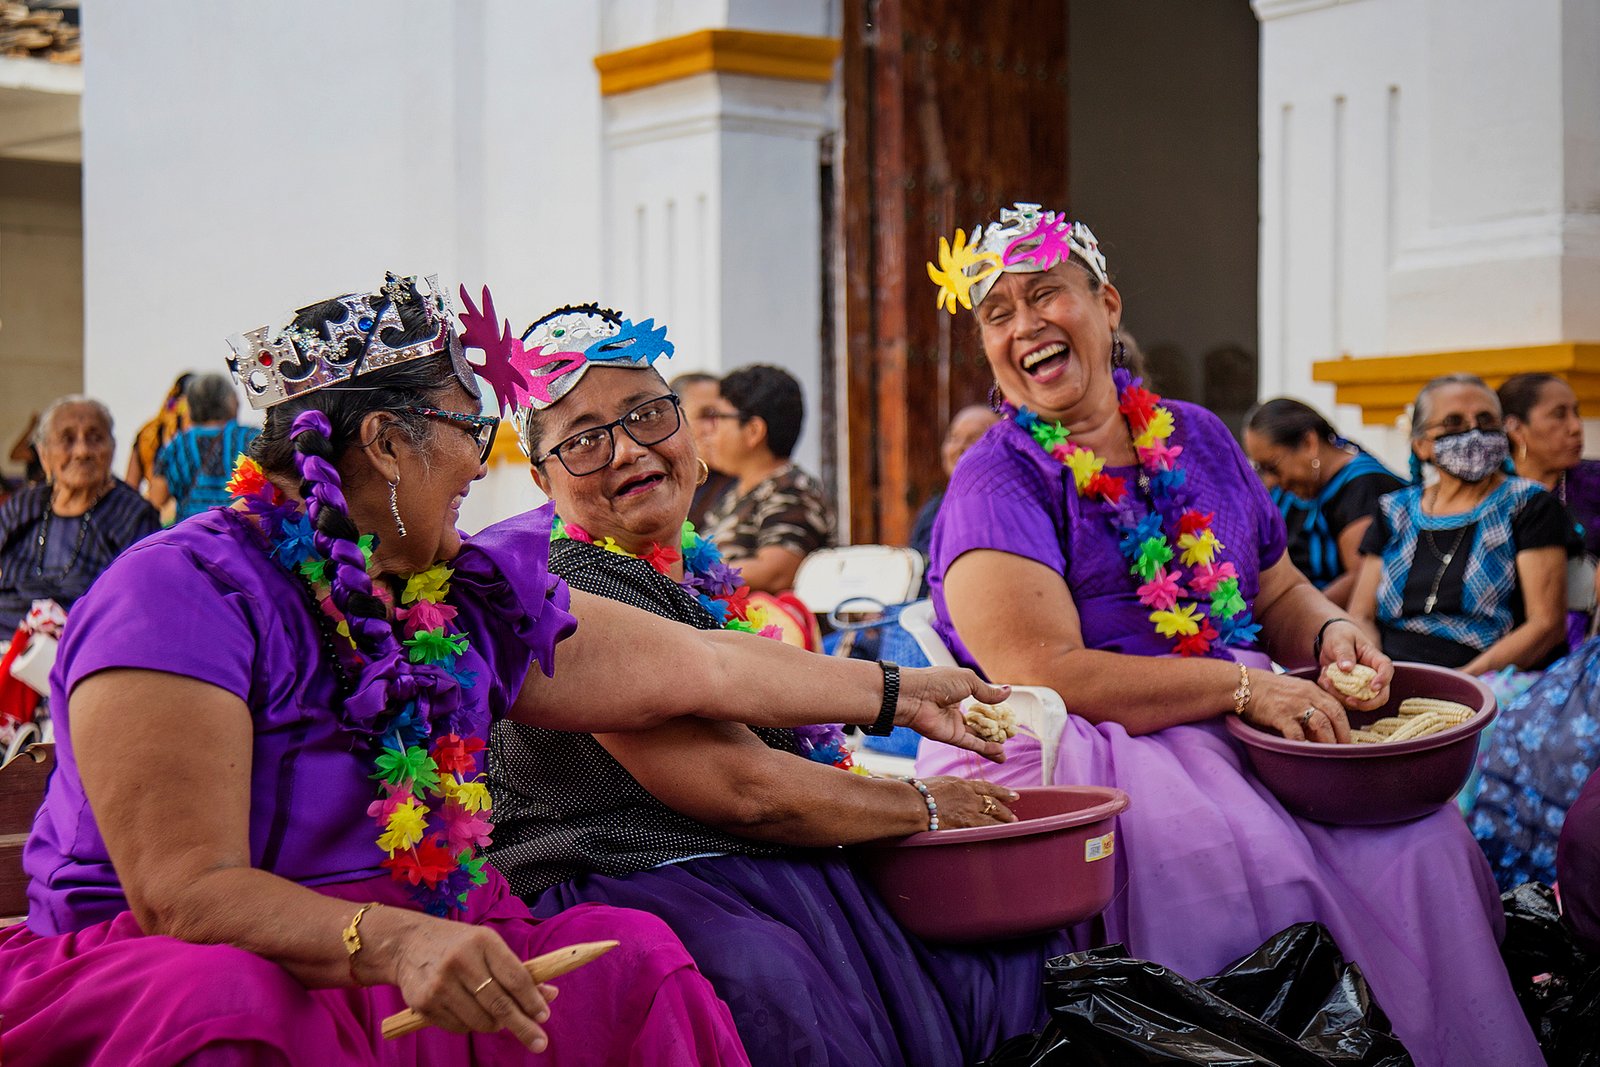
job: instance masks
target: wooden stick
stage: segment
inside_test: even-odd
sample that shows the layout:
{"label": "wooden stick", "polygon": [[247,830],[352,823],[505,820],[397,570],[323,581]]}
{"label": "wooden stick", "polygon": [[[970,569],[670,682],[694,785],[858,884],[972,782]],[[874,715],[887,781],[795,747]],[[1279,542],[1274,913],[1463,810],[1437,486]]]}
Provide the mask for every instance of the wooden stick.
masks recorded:
{"label": "wooden stick", "polygon": [[[523,966],[536,983],[544,983],[574,970],[602,956],[618,946],[617,940],[573,944],[524,962]],[[430,1025],[417,1011],[408,1008],[383,1020],[381,1033],[385,1039],[392,1039],[421,1030]]]}

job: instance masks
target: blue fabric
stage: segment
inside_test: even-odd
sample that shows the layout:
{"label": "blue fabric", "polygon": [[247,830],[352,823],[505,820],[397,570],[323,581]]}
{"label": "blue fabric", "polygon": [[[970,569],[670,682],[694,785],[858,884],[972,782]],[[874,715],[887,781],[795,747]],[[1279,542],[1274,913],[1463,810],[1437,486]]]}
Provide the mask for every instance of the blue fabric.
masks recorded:
{"label": "blue fabric", "polygon": [[1323,486],[1314,499],[1307,501],[1280,488],[1271,489],[1271,495],[1288,525],[1293,511],[1309,512],[1299,530],[1309,555],[1309,564],[1306,575],[1316,587],[1323,588],[1343,573],[1336,537],[1330,528],[1323,510],[1334,497],[1356,477],[1377,473],[1388,474],[1388,469],[1368,453],[1360,451]]}
{"label": "blue fabric", "polygon": [[1592,639],[1550,668],[1526,691],[1507,705],[1486,742],[1479,791],[1468,822],[1485,851],[1502,891],[1527,881],[1556,882],[1556,847],[1568,811],[1600,759],[1600,638]]}
{"label": "blue fabric", "polygon": [[232,500],[226,488],[238,455],[245,452],[260,430],[231,421],[221,427],[195,427],[178,434],[161,449],[156,458],[156,472],[166,479],[169,490],[177,503],[176,519],[181,520],[215,506],[226,506]]}
{"label": "blue fabric", "polygon": [[1077,948],[1060,935],[977,946],[930,946],[900,928],[881,899],[838,850],[820,850],[801,859],[726,856],[691,860],[618,878],[590,874],[551,888],[530,904],[535,916],[550,916],[584,902],[603,902],[639,908],[663,919],[683,941],[697,965],[729,1007],[753,1065],[904,1065],[913,1066],[976,1063],[1006,1038],[1038,1029],[1045,1020],[1042,977],[1045,958]]}
{"label": "blue fabric", "polygon": [[[1515,561],[1517,552],[1512,525],[1515,515],[1544,487],[1522,478],[1508,478],[1473,510],[1459,515],[1429,516],[1421,512],[1422,487],[1418,486],[1385,495],[1379,504],[1390,535],[1382,553],[1382,574],[1378,591],[1378,620],[1389,627],[1443,638],[1482,652],[1514,627],[1511,599],[1517,580]],[[1461,613],[1404,614],[1403,604],[1406,582],[1417,555],[1419,530],[1451,531],[1476,523],[1472,541],[1457,550],[1467,554]]]}

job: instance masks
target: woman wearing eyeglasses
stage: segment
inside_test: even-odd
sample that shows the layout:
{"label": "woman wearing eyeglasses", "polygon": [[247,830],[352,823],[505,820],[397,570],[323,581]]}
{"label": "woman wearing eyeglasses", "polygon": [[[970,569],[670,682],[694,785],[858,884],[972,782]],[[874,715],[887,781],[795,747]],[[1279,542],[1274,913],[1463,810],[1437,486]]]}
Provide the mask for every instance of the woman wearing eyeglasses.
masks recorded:
{"label": "woman wearing eyeglasses", "polygon": [[[1412,487],[1386,495],[1360,546],[1365,558],[1351,602],[1351,613],[1380,632],[1385,653],[1393,659],[1432,663],[1482,675],[1508,667],[1535,669],[1565,648],[1565,563],[1571,526],[1557,498],[1537,483],[1505,473],[1508,445],[1497,395],[1478,377],[1458,373],[1434,379],[1422,388],[1412,408]],[[1437,479],[1424,485],[1424,464],[1436,471]]]}
{"label": "woman wearing eyeglasses", "polygon": [[[556,914],[583,903],[628,903],[665,919],[730,1008],[746,1048],[755,1064],[934,1064],[978,1061],[1005,1037],[1034,1029],[1043,1021],[1042,978],[1048,940],[1039,937],[985,949],[931,948],[904,932],[837,846],[942,827],[982,826],[1012,821],[1009,789],[984,781],[937,777],[916,783],[853,774],[837,728],[767,729],[687,719],[637,736],[575,734],[505,723],[492,732],[490,784],[497,818],[491,859],[538,914]],[[515,414],[534,477],[561,519],[550,547],[550,569],[575,589],[622,601],[700,630],[733,629],[761,632],[764,622],[740,577],[684,519],[704,466],[675,396],[647,360],[590,362],[575,382]],[[523,338],[529,348],[585,350],[638,330],[613,313],[590,307],[552,313]],[[659,680],[664,692],[681,683],[668,673]],[[671,354],[663,336],[657,355]]]}

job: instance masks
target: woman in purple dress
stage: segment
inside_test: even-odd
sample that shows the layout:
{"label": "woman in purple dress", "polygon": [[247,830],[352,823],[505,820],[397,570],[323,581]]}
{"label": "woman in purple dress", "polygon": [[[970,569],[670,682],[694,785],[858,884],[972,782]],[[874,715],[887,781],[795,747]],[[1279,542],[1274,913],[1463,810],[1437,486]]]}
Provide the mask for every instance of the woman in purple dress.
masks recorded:
{"label": "woman in purple dress", "polygon": [[[756,1064],[958,1064],[983,1059],[1004,1039],[1042,1026],[1044,959],[1069,947],[1040,937],[990,947],[927,945],[903,929],[839,847],[914,832],[1010,822],[1011,789],[950,776],[919,782],[854,774],[838,727],[778,730],[686,718],[653,730],[600,735],[560,732],[503,720],[492,729],[489,780],[498,822],[490,858],[537,914],[559,914],[586,901],[641,908],[666,920],[729,1006],[747,1051]],[[666,340],[638,357],[581,363],[550,404],[536,399],[515,414],[535,480],[562,517],[550,550],[550,568],[573,588],[629,603],[701,630],[761,630],[764,622],[737,570],[722,563],[716,547],[685,523],[694,488],[706,470],[676,397],[650,362],[672,351]],[[521,338],[526,349],[580,350],[635,332],[634,324],[613,312],[586,306],[544,315]]]}
{"label": "woman in purple dress", "polygon": [[[941,634],[962,659],[994,676],[1056,688],[1072,712],[1060,737],[1054,781],[1122,787],[1133,801],[1119,820],[1116,859],[1121,890],[1103,916],[1104,937],[1193,978],[1213,973],[1291,923],[1318,920],[1362,968],[1402,1040],[1420,1064],[1521,1064],[1541,1061],[1497,953],[1502,913],[1486,863],[1453,808],[1395,828],[1342,828],[1297,820],[1252,776],[1221,718],[1235,712],[1259,728],[1324,742],[1347,738],[1346,700],[1310,682],[1272,673],[1267,655],[1291,664],[1364,664],[1376,672],[1369,707],[1384,699],[1392,667],[1367,634],[1324,598],[1286,561],[1283,520],[1223,424],[1201,407],[1156,398],[1117,367],[1115,336],[1123,307],[1092,233],[1084,225],[1020,204],[966,242],[961,233],[930,269],[948,307],[971,307],[1008,416],[963,458],[955,473],[934,534],[932,593]],[[1019,736],[993,778],[1010,784],[1039,779],[1038,745]],[[919,772],[959,771],[968,761],[952,748],[923,744]]]}
{"label": "woman in purple dress", "polygon": [[[954,739],[964,735],[952,702],[987,687],[953,673],[906,672],[898,700],[873,664],[823,665],[793,649],[703,635],[607,600],[572,594],[545,570],[546,526],[538,515],[516,517],[465,543],[454,527],[462,499],[483,468],[498,420],[484,415],[445,302],[428,282],[390,277],[379,291],[350,294],[303,309],[285,330],[259,329],[234,340],[233,368],[256,406],[267,408],[265,430],[231,486],[238,501],[147,539],[112,565],[72,612],[57,661],[58,763],[27,847],[29,922],[0,936],[0,1003],[8,1064],[109,1063],[504,1064],[544,1051],[558,1063],[747,1063],[727,1011],[669,929],[650,915],[595,905],[536,921],[484,859],[492,819],[478,765],[491,720],[506,717],[553,727],[631,730],[688,713],[793,726],[822,704],[855,720],[904,719]],[[567,944],[615,938],[622,946],[560,980],[561,1000],[531,980],[518,961]],[[392,1042],[379,1036],[382,1019],[410,1005],[434,1027]],[[657,685],[663,663],[672,663],[674,686]]]}

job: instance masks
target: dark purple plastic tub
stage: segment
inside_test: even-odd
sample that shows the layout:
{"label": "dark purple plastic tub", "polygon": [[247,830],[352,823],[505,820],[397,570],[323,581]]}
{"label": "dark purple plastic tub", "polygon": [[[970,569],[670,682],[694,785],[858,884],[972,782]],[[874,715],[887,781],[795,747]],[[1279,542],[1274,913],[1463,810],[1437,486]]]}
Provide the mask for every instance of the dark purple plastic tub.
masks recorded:
{"label": "dark purple plastic tub", "polygon": [[[1333,745],[1291,740],[1252,727],[1230,714],[1226,721],[1230,734],[1243,743],[1255,773],[1289,811],[1313,820],[1337,825],[1376,825],[1401,822],[1426,816],[1452,800],[1467,781],[1475,759],[1479,735],[1499,714],[1491,689],[1478,679],[1450,669],[1418,663],[1396,663],[1389,701],[1381,710],[1348,713],[1352,727],[1359,728],[1397,712],[1400,702],[1412,696],[1452,700],[1478,709],[1479,713],[1460,725],[1422,738],[1388,744]],[[1292,672],[1297,677],[1316,678],[1317,670],[1310,668]]]}
{"label": "dark purple plastic tub", "polygon": [[902,926],[926,940],[940,942],[972,942],[1037,934],[1085,920],[1100,912],[1111,900],[1115,886],[1114,817],[1128,806],[1129,796],[1119,789],[1088,786],[1049,786],[1018,789],[1019,798],[1011,807],[1019,822],[915,834],[906,838],[859,846],[854,857]]}

